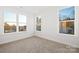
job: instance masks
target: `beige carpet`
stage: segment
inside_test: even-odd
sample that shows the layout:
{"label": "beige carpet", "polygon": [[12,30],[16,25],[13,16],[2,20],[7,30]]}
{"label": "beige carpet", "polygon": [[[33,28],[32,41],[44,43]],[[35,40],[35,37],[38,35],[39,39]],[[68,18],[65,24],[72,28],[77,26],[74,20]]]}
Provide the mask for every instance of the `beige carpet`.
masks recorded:
{"label": "beige carpet", "polygon": [[79,52],[78,49],[70,48],[66,48],[66,45],[58,43],[48,40],[37,37],[34,36],[26,39],[25,39],[13,42],[1,45],[0,46],[0,52],[3,53],[59,53],[57,52],[61,53],[65,53],[63,52],[68,53],[71,52],[69,53],[75,52]]}

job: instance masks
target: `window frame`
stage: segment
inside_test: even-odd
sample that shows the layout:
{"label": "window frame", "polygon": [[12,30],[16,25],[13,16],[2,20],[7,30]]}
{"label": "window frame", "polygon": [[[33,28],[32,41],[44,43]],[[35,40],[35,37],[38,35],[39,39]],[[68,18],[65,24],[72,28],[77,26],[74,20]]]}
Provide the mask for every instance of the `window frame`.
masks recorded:
{"label": "window frame", "polygon": [[[16,31],[15,32],[11,32],[5,33],[4,31],[5,31],[4,27],[5,19],[5,15],[6,11],[4,11],[3,14],[3,20],[4,18],[3,22],[3,33],[6,34],[14,33],[21,32],[26,32],[27,30],[27,16],[23,14],[19,13],[21,14],[16,13],[12,11],[7,11],[10,12],[16,15],[16,19],[15,17],[16,21],[17,22],[12,22],[10,23],[15,23],[16,25]],[[19,23],[25,23],[23,22],[19,22],[19,15],[22,15],[26,17],[26,23],[25,21],[26,29],[25,31],[19,31]],[[8,23],[8,22],[7,21],[7,23]]]}
{"label": "window frame", "polygon": [[[4,30],[4,34],[10,33],[14,33],[17,32],[17,14],[14,12],[10,11],[6,11],[8,10],[4,11],[3,16],[4,16],[4,20],[3,24]],[[5,25],[4,24],[7,22],[7,24],[10,23],[14,23],[16,26],[15,30],[16,28],[16,31],[12,32],[5,32],[5,27],[4,27]],[[8,21],[5,22],[5,17],[6,19],[5,14],[8,13],[9,12],[9,13],[15,15],[12,17],[15,17],[15,21],[12,22],[11,20],[10,22]]]}
{"label": "window frame", "polygon": [[[22,32],[27,31],[27,19],[26,15],[20,14],[19,13],[18,18],[18,32]],[[19,29],[20,23],[23,24],[25,24],[26,27],[24,31],[20,31]],[[25,18],[25,22],[19,22],[20,17],[19,19],[20,16],[24,16]]]}

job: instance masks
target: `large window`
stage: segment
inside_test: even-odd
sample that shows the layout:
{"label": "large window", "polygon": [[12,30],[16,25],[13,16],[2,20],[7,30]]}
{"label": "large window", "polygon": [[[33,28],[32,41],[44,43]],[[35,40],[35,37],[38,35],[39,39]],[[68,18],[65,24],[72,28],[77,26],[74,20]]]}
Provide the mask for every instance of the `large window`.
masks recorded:
{"label": "large window", "polygon": [[73,7],[68,7],[70,8],[66,8],[59,11],[59,25],[60,23],[59,28],[59,32],[61,33],[70,34],[74,35],[75,34],[74,31],[74,27],[75,15],[75,8]]}
{"label": "large window", "polygon": [[22,15],[19,15],[19,31],[26,31],[26,16]]}
{"label": "large window", "polygon": [[[7,11],[5,11],[4,14],[4,33],[9,33],[19,31],[19,32],[22,31],[26,31],[26,16],[24,15],[16,15],[15,13]],[[18,18],[15,17],[18,16]],[[18,29],[18,30],[17,31],[17,29]]]}
{"label": "large window", "polygon": [[6,11],[5,13],[4,11],[4,33],[16,32],[16,14],[11,12]]}

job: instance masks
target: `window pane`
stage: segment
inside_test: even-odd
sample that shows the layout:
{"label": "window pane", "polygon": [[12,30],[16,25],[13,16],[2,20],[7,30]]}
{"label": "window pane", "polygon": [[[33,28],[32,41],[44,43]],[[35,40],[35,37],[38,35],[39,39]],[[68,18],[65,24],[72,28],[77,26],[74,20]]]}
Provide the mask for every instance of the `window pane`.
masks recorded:
{"label": "window pane", "polygon": [[16,14],[15,14],[11,12],[6,11],[5,13],[4,11],[4,33],[16,32]]}
{"label": "window pane", "polygon": [[26,16],[22,15],[19,15],[19,22],[27,23],[26,22]]}
{"label": "window pane", "polygon": [[74,34],[74,21],[70,21],[66,22],[60,22],[60,33],[70,34]]}
{"label": "window pane", "polygon": [[16,14],[11,12],[6,11],[5,13],[4,11],[4,22],[16,22]]}
{"label": "window pane", "polygon": [[66,8],[59,11],[59,19],[60,21],[71,20],[75,20],[75,8],[73,7],[68,7],[70,8]]}
{"label": "window pane", "polygon": [[41,31],[41,18],[38,18],[37,16],[36,21],[36,29],[37,31]]}
{"label": "window pane", "polygon": [[25,24],[21,23],[19,25],[19,31],[26,31],[26,22]]}
{"label": "window pane", "polygon": [[5,22],[4,25],[4,33],[16,32],[16,23],[11,23],[7,22],[9,23]]}
{"label": "window pane", "polygon": [[19,31],[26,31],[26,16],[22,15],[19,15]]}

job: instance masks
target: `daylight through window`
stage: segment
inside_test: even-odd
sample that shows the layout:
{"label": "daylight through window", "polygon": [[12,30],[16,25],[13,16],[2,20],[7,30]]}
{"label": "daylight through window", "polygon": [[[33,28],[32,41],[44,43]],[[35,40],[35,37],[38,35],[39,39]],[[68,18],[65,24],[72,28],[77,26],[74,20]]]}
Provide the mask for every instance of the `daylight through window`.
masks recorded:
{"label": "daylight through window", "polygon": [[6,11],[5,13],[4,11],[4,33],[16,32],[16,14],[11,12]]}

